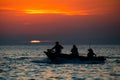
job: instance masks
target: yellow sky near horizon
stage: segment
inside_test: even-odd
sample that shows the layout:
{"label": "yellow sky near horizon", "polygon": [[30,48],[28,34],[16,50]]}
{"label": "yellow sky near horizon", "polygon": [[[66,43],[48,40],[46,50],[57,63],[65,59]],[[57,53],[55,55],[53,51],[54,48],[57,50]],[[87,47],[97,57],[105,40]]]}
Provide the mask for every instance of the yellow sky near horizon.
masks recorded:
{"label": "yellow sky near horizon", "polygon": [[75,15],[94,15],[105,14],[109,14],[113,13],[117,10],[118,6],[119,0],[68,0],[70,1],[66,0],[18,0],[20,1],[16,0],[0,0],[0,10],[9,10],[20,11],[24,13],[31,14],[58,14]]}

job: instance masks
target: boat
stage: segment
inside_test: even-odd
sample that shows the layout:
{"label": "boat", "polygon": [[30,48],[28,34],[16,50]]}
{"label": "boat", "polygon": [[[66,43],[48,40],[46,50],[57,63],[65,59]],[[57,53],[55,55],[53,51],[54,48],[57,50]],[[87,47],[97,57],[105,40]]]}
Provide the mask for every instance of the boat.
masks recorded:
{"label": "boat", "polygon": [[96,64],[105,63],[106,59],[106,57],[102,56],[94,57],[90,58],[86,56],[74,56],[70,54],[66,54],[62,53],[60,54],[56,54],[53,50],[52,52],[49,48],[46,52],[45,50],[44,52],[48,58],[52,63],[75,63],[88,64]]}

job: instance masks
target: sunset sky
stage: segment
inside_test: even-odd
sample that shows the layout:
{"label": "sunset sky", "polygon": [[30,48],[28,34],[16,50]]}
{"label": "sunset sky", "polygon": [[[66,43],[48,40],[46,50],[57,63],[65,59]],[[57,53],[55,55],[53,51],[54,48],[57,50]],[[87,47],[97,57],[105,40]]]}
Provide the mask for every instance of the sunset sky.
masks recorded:
{"label": "sunset sky", "polygon": [[18,43],[26,42],[30,40],[34,40],[35,39],[45,41],[60,41],[63,43],[79,44],[84,43],[90,43],[88,42],[103,44],[120,44],[120,1],[118,0],[0,0],[0,41],[1,43],[6,42],[20,42]]}

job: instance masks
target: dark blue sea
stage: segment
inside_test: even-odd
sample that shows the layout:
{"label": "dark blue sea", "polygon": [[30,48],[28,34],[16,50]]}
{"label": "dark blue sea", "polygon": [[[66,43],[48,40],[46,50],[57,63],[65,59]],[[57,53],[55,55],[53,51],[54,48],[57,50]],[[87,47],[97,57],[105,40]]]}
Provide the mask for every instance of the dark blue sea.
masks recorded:
{"label": "dark blue sea", "polygon": [[[96,56],[104,56],[108,57],[104,64],[100,64],[74,64],[74,61],[73,63],[61,64],[54,64],[50,62],[50,61],[44,53],[45,50],[54,47],[51,45],[1,45],[0,48],[0,80],[120,80],[120,45],[93,45],[91,46],[96,54],[98,55]],[[88,45],[77,45],[77,46],[79,50],[79,55],[83,55],[86,56],[88,52],[87,49],[89,48]],[[70,49],[72,48],[72,45],[64,45],[63,44],[64,48],[62,52],[68,54],[70,53]]]}

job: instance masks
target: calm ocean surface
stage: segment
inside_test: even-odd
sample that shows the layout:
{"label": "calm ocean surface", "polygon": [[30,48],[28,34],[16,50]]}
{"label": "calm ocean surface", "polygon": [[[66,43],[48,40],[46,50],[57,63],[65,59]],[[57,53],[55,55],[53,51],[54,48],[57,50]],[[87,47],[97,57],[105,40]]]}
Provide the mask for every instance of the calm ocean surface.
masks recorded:
{"label": "calm ocean surface", "polygon": [[[49,48],[52,48],[52,46],[48,45],[18,45],[6,46],[2,45],[1,47],[0,45],[0,80],[120,80],[120,45],[92,45],[92,47],[97,56],[107,56],[111,58],[107,58],[106,62],[103,64],[76,64],[72,63],[62,64],[51,64],[47,57],[43,52],[44,51]],[[77,46],[79,49],[79,55],[83,55],[86,56],[87,54],[88,45],[77,45]],[[65,53],[69,54],[71,49],[72,45],[62,45],[64,46],[63,53]]]}

